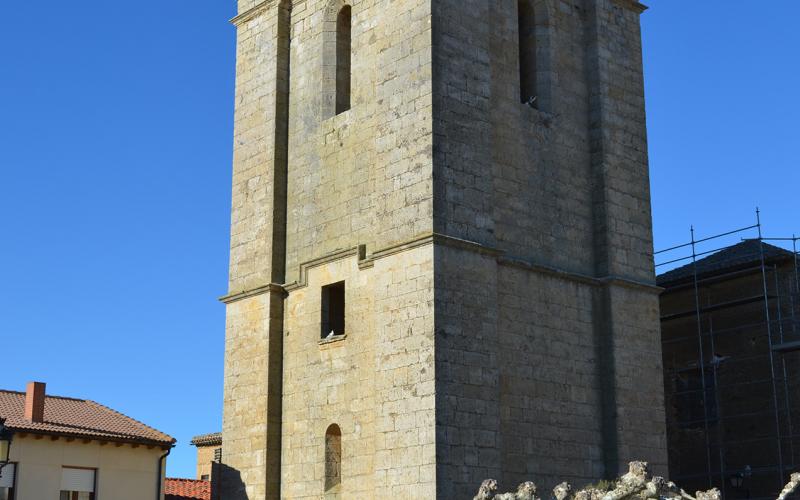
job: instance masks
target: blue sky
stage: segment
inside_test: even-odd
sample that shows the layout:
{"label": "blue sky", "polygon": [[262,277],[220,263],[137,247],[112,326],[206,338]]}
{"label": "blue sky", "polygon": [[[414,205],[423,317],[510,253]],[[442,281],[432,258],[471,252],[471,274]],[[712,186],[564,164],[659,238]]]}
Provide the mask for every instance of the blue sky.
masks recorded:
{"label": "blue sky", "polygon": [[[236,14],[233,0],[141,0],[135,4],[94,0],[65,2],[43,1],[7,2],[0,7],[0,297],[0,388],[23,390],[26,380],[45,380],[51,393],[94,399],[174,435],[180,443],[169,460],[170,476],[194,476],[194,449],[187,444],[192,435],[220,429],[221,417],[224,307],[215,299],[226,292],[231,162],[235,30],[226,21]],[[761,206],[767,233],[779,235],[800,232],[794,195],[800,178],[797,161],[800,72],[798,61],[800,1],[779,0],[762,9],[745,0],[653,0],[643,20],[656,246],[662,247],[688,240],[688,226],[695,223],[701,236],[753,223],[755,205]]]}

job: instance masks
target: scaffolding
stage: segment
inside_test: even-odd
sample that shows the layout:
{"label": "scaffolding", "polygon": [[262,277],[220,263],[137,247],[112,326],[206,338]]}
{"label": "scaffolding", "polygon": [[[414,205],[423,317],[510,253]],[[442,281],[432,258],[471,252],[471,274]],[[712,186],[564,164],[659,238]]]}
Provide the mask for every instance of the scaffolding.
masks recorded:
{"label": "scaffolding", "polygon": [[762,235],[761,213],[756,210],[756,224],[715,235],[698,239],[692,227],[690,241],[655,253],[659,284],[665,288],[661,303],[662,346],[664,354],[668,439],[672,479],[688,489],[720,488],[724,498],[775,498],[790,473],[799,470],[797,456],[800,451],[800,422],[794,421],[800,413],[800,264],[799,237],[772,238]]}

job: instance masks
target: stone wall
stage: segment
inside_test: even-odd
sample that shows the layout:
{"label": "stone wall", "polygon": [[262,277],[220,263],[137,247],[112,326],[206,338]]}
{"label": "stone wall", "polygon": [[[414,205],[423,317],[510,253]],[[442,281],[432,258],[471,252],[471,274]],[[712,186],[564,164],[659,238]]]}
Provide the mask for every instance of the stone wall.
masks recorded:
{"label": "stone wall", "polygon": [[[287,299],[286,330],[284,355],[283,450],[282,467],[283,496],[290,498],[319,498],[324,477],[324,438],[327,427],[336,423],[342,430],[342,484],[333,493],[340,498],[374,498],[379,490],[401,498],[429,498],[433,496],[435,458],[434,433],[433,301],[432,292],[432,246],[428,244],[364,264],[353,254],[308,268],[306,285],[291,290]],[[321,286],[345,280],[347,311],[345,337],[320,341]]]}
{"label": "stone wall", "polygon": [[[333,117],[328,105],[329,92],[322,86],[329,55],[331,22],[344,2],[334,0],[276,1],[240,1],[240,14],[234,19],[238,40],[230,278],[226,343],[223,492],[226,498],[278,498],[282,471],[284,487],[300,495],[313,490],[303,482],[315,476],[301,466],[315,456],[300,457],[293,451],[324,437],[324,428],[313,437],[282,431],[287,446],[281,446],[281,414],[295,412],[292,381],[283,371],[310,362],[307,352],[299,351],[290,333],[297,328],[297,318],[282,303],[295,304],[280,285],[301,282],[301,267],[342,250],[365,244],[371,253],[429,235],[432,227],[430,6],[428,1],[353,1],[352,109]],[[363,369],[345,379],[339,393],[343,402],[361,394],[373,398],[361,404],[377,406],[363,433],[367,441],[387,433],[392,439],[369,445],[357,439],[361,452],[347,447],[353,435],[343,435],[345,454],[357,453],[356,475],[375,469],[378,484],[422,489],[433,473],[418,471],[423,465],[431,469],[432,457],[423,461],[422,445],[433,443],[433,432],[408,442],[393,439],[395,417],[407,411],[399,408],[382,417],[380,413],[401,399],[395,386],[402,377],[387,369],[387,380],[365,393]],[[393,358],[393,344],[407,352],[406,342],[422,342],[398,339],[378,346],[362,332],[348,349],[325,348],[332,354],[355,350],[368,357],[380,352],[381,360]],[[432,411],[432,403],[409,406],[413,427],[429,425],[416,411]],[[411,298],[398,296],[382,306],[388,314],[410,315],[399,304]],[[368,307],[364,322],[350,319],[361,330],[383,319]],[[406,470],[396,464],[405,446],[415,446]],[[344,375],[338,367],[316,370],[323,380]],[[408,329],[409,323],[399,330],[412,337],[432,337],[432,331]],[[382,293],[411,293],[409,281]],[[345,493],[368,487],[347,481],[341,485]],[[379,286],[377,277],[363,285],[367,291]],[[424,302],[414,303],[414,315],[427,307]],[[351,276],[361,283],[366,275]],[[319,321],[318,315],[300,320]],[[399,329],[396,317],[389,324]]]}
{"label": "stone wall", "polygon": [[434,229],[446,235],[436,253],[436,306],[438,491],[441,498],[466,498],[476,477],[489,476],[515,481],[536,475],[590,480],[613,475],[629,460],[645,456],[659,472],[666,468],[660,348],[658,344],[658,290],[654,286],[639,22],[640,5],[630,1],[534,1],[542,99],[538,110],[519,101],[517,1],[441,1],[433,4],[434,82]]}
{"label": "stone wall", "polygon": [[[224,439],[226,498],[374,498],[377,492],[405,498],[468,498],[480,478],[495,477],[514,482],[532,475],[587,480],[616,475],[622,463],[641,456],[661,469],[665,462],[657,293],[653,275],[638,3],[630,0],[536,0],[540,109],[520,103],[516,0],[359,0],[352,2],[352,108],[338,115],[332,107],[330,60],[335,54],[335,18],[344,0],[240,1],[238,52],[230,295],[228,302]],[[345,280],[348,336],[320,343],[321,287]],[[324,493],[325,430],[335,422],[342,430],[342,483]]]}
{"label": "stone wall", "polygon": [[197,472],[196,477],[197,480],[203,479],[210,480],[212,473],[212,466],[215,459],[215,450],[221,448],[221,445],[215,445],[211,446],[197,446],[196,465]]}
{"label": "stone wall", "polygon": [[326,43],[342,2],[338,0],[306,0],[295,5],[292,11],[292,35],[288,157],[288,198],[286,283],[297,281],[300,264],[338,250],[365,244],[370,252],[412,239],[432,230],[431,81],[429,1],[421,0],[352,2],[352,108],[333,117],[324,87],[324,66],[333,55],[326,52]]}

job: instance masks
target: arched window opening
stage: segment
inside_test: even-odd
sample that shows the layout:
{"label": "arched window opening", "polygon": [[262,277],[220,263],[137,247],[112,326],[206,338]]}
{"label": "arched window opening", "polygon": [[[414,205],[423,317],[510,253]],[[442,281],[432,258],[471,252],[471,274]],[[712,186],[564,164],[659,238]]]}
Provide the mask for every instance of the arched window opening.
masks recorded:
{"label": "arched window opening", "polygon": [[351,66],[352,44],[352,11],[350,5],[345,5],[339,12],[337,16],[336,27],[336,114],[349,110],[351,106]]}
{"label": "arched window opening", "polygon": [[340,426],[333,424],[328,427],[325,437],[325,491],[328,491],[337,486],[341,483],[341,467],[342,451],[341,440],[342,436]]}
{"label": "arched window opening", "polygon": [[518,5],[519,64],[520,88],[520,98],[522,103],[538,109],[540,98],[537,86],[537,55],[536,22],[534,10],[530,0],[519,0]]}

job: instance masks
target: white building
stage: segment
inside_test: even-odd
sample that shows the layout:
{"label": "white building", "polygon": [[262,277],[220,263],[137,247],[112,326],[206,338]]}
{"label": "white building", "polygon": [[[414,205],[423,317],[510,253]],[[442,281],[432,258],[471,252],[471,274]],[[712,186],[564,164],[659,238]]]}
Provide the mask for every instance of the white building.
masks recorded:
{"label": "white building", "polygon": [[0,390],[0,419],[5,419],[5,426],[13,433],[8,464],[2,467],[0,474],[0,500],[93,500],[97,499],[128,500],[163,499],[163,481],[167,454],[175,442],[173,438],[140,422],[93,401],[46,395],[44,383],[30,382],[25,393]]}

